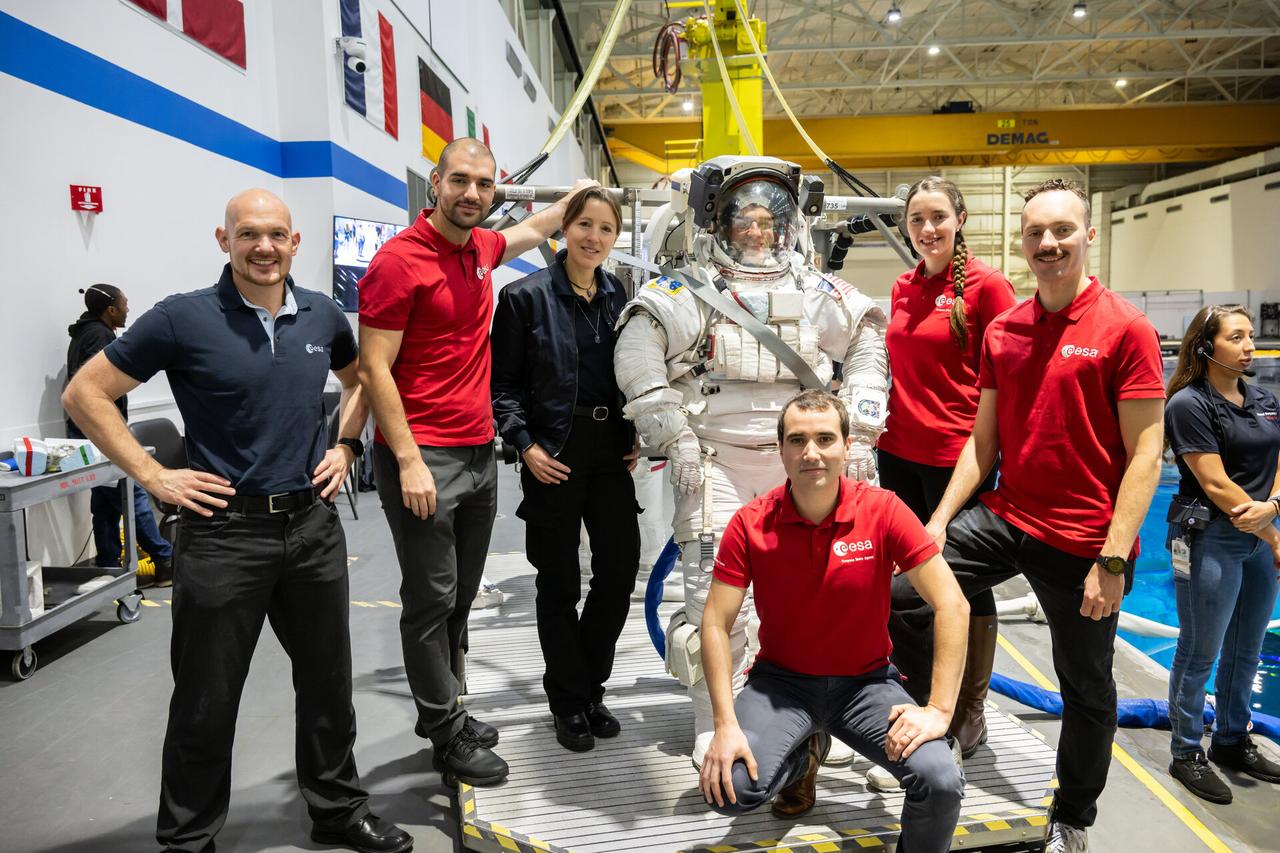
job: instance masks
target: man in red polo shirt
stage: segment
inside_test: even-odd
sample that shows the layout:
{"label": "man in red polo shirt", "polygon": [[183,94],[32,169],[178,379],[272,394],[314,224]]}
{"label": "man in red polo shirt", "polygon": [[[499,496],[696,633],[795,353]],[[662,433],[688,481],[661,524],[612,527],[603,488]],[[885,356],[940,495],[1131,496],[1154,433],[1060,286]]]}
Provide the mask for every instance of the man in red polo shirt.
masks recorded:
{"label": "man in red polo shirt", "polygon": [[[493,204],[496,162],[483,142],[467,137],[446,145],[431,179],[438,207],[424,210],[414,224],[381,247],[359,285],[361,379],[379,427],[374,446],[375,479],[402,569],[401,637],[407,677],[418,712],[417,734],[434,742],[434,767],[472,785],[497,784],[507,777],[508,765],[491,750],[498,740],[497,729],[468,716],[458,702],[461,647],[471,604],[479,587],[496,511],[497,485],[490,390],[489,332],[493,311],[492,269],[535,247],[560,229],[568,197],[501,233],[479,228]],[[597,183],[580,181],[577,189]]]}
{"label": "man in red polo shirt", "polygon": [[[714,576],[701,624],[702,660],[714,711],[715,733],[701,768],[701,787],[706,800],[721,814],[739,815],[772,800],[776,817],[795,818],[814,806],[816,773],[835,736],[895,775],[906,787],[899,849],[920,853],[948,851],[963,795],[963,779],[944,740],[958,694],[967,638],[968,606],[950,570],[915,514],[893,493],[841,476],[851,441],[846,406],[827,392],[807,389],[786,402],[779,419],[778,440],[787,482],[737,511],[726,529],[715,559]],[[895,564],[936,611],[932,702],[923,708],[911,701],[889,662],[890,646],[887,624]],[[760,622],[760,651],[735,704],[730,677],[729,631],[750,585]]]}
{"label": "man in red polo shirt", "polygon": [[[940,504],[927,525],[968,597],[1023,573],[1037,597],[1051,629],[1054,663],[1064,702],[1057,766],[1059,783],[1048,827],[1046,849],[1051,853],[1087,852],[1087,828],[1095,821],[1097,800],[1105,786],[1117,716],[1112,661],[1118,613],[1137,549],[1137,534],[1158,482],[1163,434],[1162,360],[1156,331],[1140,312],[1086,273],[1086,253],[1095,238],[1087,196],[1078,185],[1058,178],[1029,190],[1021,218],[1023,252],[1039,284],[1036,295],[994,319],[985,335],[979,376],[980,398],[975,424]],[[1000,454],[1000,476],[995,489],[979,495],[979,503],[961,512]],[[894,610],[911,609],[921,604],[906,583],[894,586]]]}

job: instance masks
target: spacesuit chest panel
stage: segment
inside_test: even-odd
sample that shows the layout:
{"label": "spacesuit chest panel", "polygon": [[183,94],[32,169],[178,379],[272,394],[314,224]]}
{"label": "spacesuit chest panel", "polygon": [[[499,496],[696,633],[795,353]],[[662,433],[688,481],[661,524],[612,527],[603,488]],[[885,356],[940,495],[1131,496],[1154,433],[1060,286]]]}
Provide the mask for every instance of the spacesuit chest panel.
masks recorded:
{"label": "spacesuit chest panel", "polygon": [[[723,317],[718,317],[710,329],[708,359],[709,379],[768,383],[798,381],[793,372],[747,330]],[[818,374],[830,374],[830,361],[819,349],[819,330],[807,319],[804,293],[792,287],[778,289],[734,292],[733,297],[759,320],[767,325]]]}

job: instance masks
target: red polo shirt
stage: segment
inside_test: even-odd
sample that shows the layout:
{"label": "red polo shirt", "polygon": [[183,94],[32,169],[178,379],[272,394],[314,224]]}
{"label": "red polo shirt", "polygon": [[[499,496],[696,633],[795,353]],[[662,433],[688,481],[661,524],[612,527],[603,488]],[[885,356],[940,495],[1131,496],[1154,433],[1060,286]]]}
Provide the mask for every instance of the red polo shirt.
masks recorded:
{"label": "red polo shirt", "polygon": [[[499,265],[506,248],[506,238],[500,233],[478,228],[472,230],[466,244],[459,247],[446,239],[427,221],[433,210],[424,209],[415,223],[381,247],[359,284],[359,321],[363,326],[405,333],[391,372],[401,397],[408,423],[419,446],[471,446],[490,442],[494,434],[489,386],[491,370],[489,334],[493,311],[492,270]],[[385,442],[380,431],[374,439]]]}
{"label": "red polo shirt", "polygon": [[979,384],[997,391],[1000,473],[997,488],[979,498],[999,517],[1050,546],[1081,557],[1099,556],[1107,534],[1127,460],[1117,413],[1118,400],[1164,397],[1163,370],[1158,334],[1142,313],[1091,277],[1089,286],[1064,309],[1049,314],[1034,296],[993,321],[985,337]]}
{"label": "red polo shirt", "polygon": [[800,516],[789,493],[789,482],[750,502],[736,513],[726,529],[716,555],[713,578],[737,587],[752,586],[760,625],[760,657],[797,673],[828,676],[855,676],[886,667],[892,647],[887,628],[894,565],[914,568],[939,552],[917,518],[894,493],[842,477],[836,509],[818,525]]}
{"label": "red polo shirt", "polygon": [[950,264],[941,274],[930,276],[925,271],[924,262],[900,276],[893,286],[886,340],[892,374],[886,429],[877,446],[898,457],[924,465],[953,467],[972,429],[980,394],[977,384],[983,335],[991,320],[1017,303],[1012,286],[1002,273],[970,255],[966,263],[964,298],[969,341],[964,351],[957,347],[950,333],[950,314],[954,304],[953,281]]}

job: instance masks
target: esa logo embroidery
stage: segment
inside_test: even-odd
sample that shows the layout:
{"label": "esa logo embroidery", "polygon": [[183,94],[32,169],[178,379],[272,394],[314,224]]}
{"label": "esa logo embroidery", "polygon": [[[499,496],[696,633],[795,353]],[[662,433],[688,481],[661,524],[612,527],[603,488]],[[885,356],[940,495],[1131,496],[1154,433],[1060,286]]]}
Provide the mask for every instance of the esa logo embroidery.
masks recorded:
{"label": "esa logo embroidery", "polygon": [[858,401],[857,406],[858,413],[865,418],[874,422],[878,422],[881,417],[881,403],[877,400],[864,400]]}
{"label": "esa logo embroidery", "polygon": [[869,539],[847,542],[840,540],[835,541],[832,546],[833,555],[841,559],[841,563],[872,559],[874,555],[874,543]]}
{"label": "esa logo embroidery", "polygon": [[1280,419],[1280,412],[1273,410],[1271,411],[1264,411],[1256,413],[1256,417],[1261,420],[1265,420],[1276,424]]}
{"label": "esa logo embroidery", "polygon": [[490,267],[486,266],[477,266],[476,271],[477,279],[482,280],[488,276],[490,272]]}
{"label": "esa logo embroidery", "polygon": [[939,309],[950,310],[955,302],[954,296],[948,296],[945,294],[940,294],[935,300],[935,306]]}
{"label": "esa logo embroidery", "polygon": [[1069,344],[1062,347],[1060,352],[1061,356],[1065,359],[1075,356],[1094,358],[1098,357],[1100,351],[1096,348],[1082,347]]}
{"label": "esa logo embroidery", "polygon": [[306,352],[309,354],[323,353],[326,351],[326,347],[322,345],[316,345],[308,343],[305,347]]}

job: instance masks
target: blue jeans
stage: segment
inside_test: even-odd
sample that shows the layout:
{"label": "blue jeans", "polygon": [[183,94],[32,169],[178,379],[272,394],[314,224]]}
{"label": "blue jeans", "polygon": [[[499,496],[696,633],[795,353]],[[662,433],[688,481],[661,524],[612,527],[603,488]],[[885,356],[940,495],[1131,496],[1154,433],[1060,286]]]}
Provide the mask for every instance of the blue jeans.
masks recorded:
{"label": "blue jeans", "polygon": [[[121,565],[120,521],[122,516],[122,509],[118,486],[92,488],[90,503],[94,539],[97,551],[96,565],[100,567],[113,567]],[[166,560],[172,557],[172,546],[161,534],[151,509],[147,494],[138,484],[133,483],[133,493],[135,520],[135,530],[138,543],[155,560]]]}
{"label": "blue jeans", "polygon": [[1171,748],[1174,758],[1185,758],[1200,752],[1203,729],[1204,688],[1216,658],[1219,664],[1215,683],[1216,721],[1212,744],[1223,747],[1238,744],[1247,733],[1250,720],[1250,698],[1266,629],[1280,588],[1270,547],[1255,535],[1238,531],[1224,514],[1217,516],[1203,533],[1191,535],[1190,578],[1175,577],[1175,591],[1180,630],[1169,682],[1169,713],[1172,731]]}

